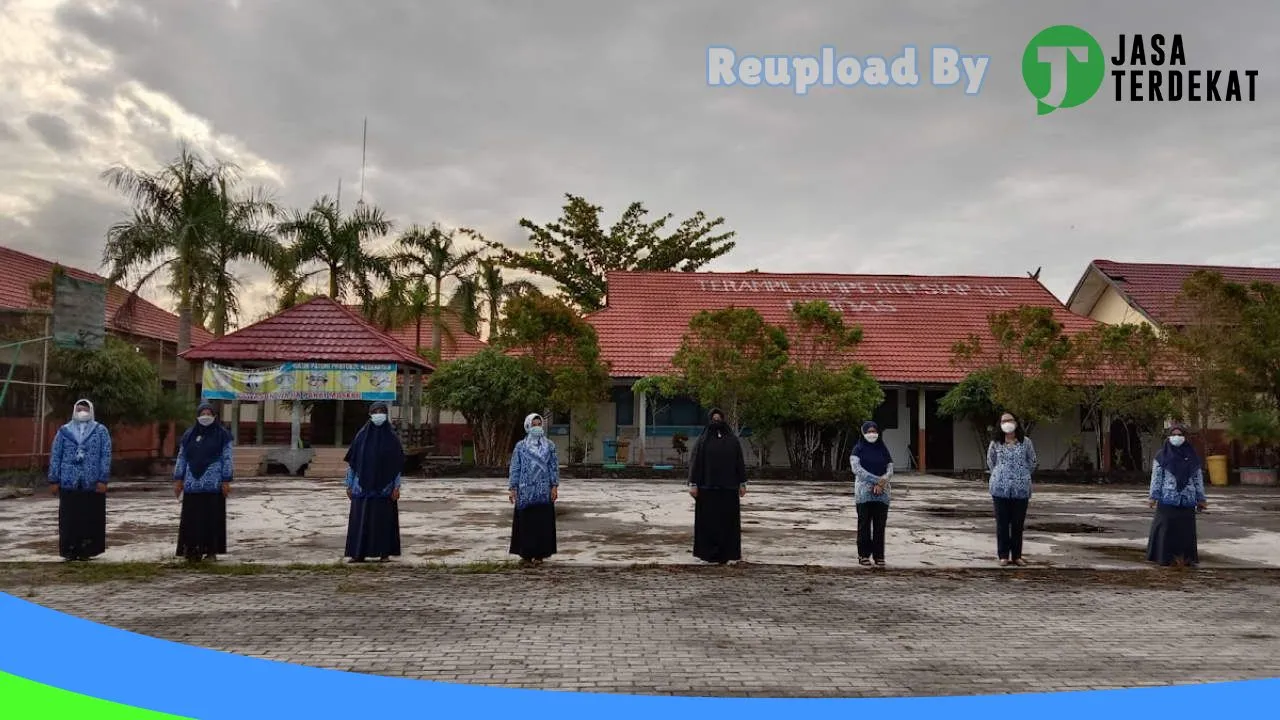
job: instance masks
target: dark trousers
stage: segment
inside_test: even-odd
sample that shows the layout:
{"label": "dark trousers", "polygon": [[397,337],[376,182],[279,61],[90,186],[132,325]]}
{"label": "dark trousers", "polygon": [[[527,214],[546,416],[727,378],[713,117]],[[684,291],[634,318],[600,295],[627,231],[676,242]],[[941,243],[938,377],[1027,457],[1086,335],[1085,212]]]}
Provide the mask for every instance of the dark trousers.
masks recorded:
{"label": "dark trousers", "polygon": [[1016,560],[1022,557],[1024,527],[1029,501],[1025,499],[993,498],[996,523],[997,551],[999,559]]}
{"label": "dark trousers", "polygon": [[879,502],[868,502],[856,504],[858,531],[857,541],[858,555],[861,559],[870,557],[876,560],[885,560],[885,532],[889,507],[887,503]]}

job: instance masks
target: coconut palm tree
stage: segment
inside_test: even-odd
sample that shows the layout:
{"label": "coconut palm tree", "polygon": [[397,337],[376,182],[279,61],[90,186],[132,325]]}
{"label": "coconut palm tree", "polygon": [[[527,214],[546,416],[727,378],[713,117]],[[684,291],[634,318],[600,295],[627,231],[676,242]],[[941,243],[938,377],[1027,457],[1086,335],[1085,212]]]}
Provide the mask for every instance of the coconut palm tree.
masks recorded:
{"label": "coconut palm tree", "polygon": [[241,279],[230,270],[232,263],[249,259],[277,272],[284,261],[283,249],[268,221],[278,215],[278,208],[261,189],[255,188],[245,193],[236,193],[223,177],[215,180],[217,214],[206,249],[206,267],[197,275],[198,287],[194,303],[200,316],[208,321],[211,332],[216,338],[225,335],[231,322],[238,317],[240,308],[238,298],[241,287]]}
{"label": "coconut palm tree", "polygon": [[307,212],[294,212],[293,217],[277,226],[278,234],[294,241],[283,253],[283,261],[277,275],[281,304],[286,307],[293,306],[308,282],[317,276],[327,273],[329,297],[340,303],[349,293],[368,305],[376,299],[375,285],[377,281],[390,282],[393,270],[388,258],[370,250],[366,243],[388,235],[393,225],[378,208],[361,203],[344,216],[335,200],[323,195]]}
{"label": "coconut palm tree", "polygon": [[[240,176],[237,168],[230,163],[206,161],[184,143],[179,148],[179,156],[154,174],[117,164],[101,175],[110,186],[128,197],[133,206],[131,216],[109,228],[102,261],[113,284],[133,279],[134,294],[157,277],[168,276],[168,289],[178,298],[178,353],[189,349],[191,342],[191,327],[198,308],[201,314],[219,304],[225,310],[234,306],[235,281],[226,265],[215,262],[216,255],[231,260],[252,258],[254,244],[245,239],[260,232],[251,222],[266,210],[258,193],[239,195],[233,189]],[[176,386],[181,396],[191,401],[194,385],[189,365],[179,360]],[[225,293],[220,300],[213,296],[220,292]],[[128,313],[130,302],[121,310]]]}
{"label": "coconut palm tree", "polygon": [[540,290],[532,282],[521,280],[507,282],[503,275],[503,269],[496,258],[486,258],[477,262],[477,272],[472,282],[478,302],[484,306],[488,328],[488,337],[495,337],[499,327],[501,308],[504,302],[512,298],[530,294],[539,294]]}

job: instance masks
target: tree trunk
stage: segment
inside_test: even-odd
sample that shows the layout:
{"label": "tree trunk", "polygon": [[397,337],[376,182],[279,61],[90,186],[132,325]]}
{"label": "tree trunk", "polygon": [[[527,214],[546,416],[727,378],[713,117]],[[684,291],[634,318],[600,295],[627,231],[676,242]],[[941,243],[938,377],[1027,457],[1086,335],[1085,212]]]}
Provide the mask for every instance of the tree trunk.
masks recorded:
{"label": "tree trunk", "polygon": [[191,347],[191,323],[192,315],[189,297],[180,301],[178,316],[179,325],[177,334],[176,385],[179,396],[191,403],[195,402],[194,391],[194,381],[191,365],[180,355]]}
{"label": "tree trunk", "polygon": [[[441,281],[436,278],[432,296],[433,309],[432,328],[432,354],[433,362],[439,362],[441,355],[441,325],[442,321],[440,296],[441,292]],[[429,424],[438,433],[441,415],[441,410],[438,404],[433,403],[429,409]]]}
{"label": "tree trunk", "polygon": [[421,314],[419,312],[416,320],[415,343],[415,352],[421,354],[422,345],[421,341],[422,337],[422,321]]}
{"label": "tree trunk", "polygon": [[336,302],[340,302],[339,293],[339,271],[338,267],[331,265],[329,268],[329,297]]}

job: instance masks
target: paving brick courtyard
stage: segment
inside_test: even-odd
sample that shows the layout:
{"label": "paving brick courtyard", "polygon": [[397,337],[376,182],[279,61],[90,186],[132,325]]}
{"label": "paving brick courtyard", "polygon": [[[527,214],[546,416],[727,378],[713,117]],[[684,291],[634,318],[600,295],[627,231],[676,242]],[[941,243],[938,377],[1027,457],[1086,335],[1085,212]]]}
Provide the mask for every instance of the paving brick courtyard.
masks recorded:
{"label": "paving brick courtyard", "polygon": [[744,509],[744,546],[751,564],[725,568],[693,566],[689,556],[691,503],[678,482],[566,481],[559,510],[561,554],[545,567],[523,571],[504,566],[510,518],[501,480],[408,481],[401,504],[406,555],[394,564],[357,567],[335,565],[345,523],[342,489],[336,482],[242,481],[231,501],[231,554],[210,569],[169,567],[178,504],[156,484],[121,484],[112,492],[108,555],[86,566],[68,567],[53,561],[56,506],[51,497],[29,496],[0,502],[0,590],[97,621],[185,643],[266,658],[359,672],[501,686],[628,693],[739,696],[883,696],[1023,692],[1206,682],[1280,676],[1280,494],[1274,490],[1210,490],[1210,510],[1200,521],[1205,564],[1197,571],[1147,570],[1140,557],[1149,518],[1142,488],[1041,488],[1032,504],[1027,544],[1030,569],[992,568],[990,503],[981,484],[927,477],[900,478],[890,521],[889,570],[857,568],[852,547],[853,511],[843,484],[753,484]]}
{"label": "paving brick courtyard", "polygon": [[360,672],[499,686],[628,693],[737,696],[873,696],[999,693],[1176,684],[1280,676],[1280,571],[1232,570],[1191,572],[1040,570],[868,571],[749,565],[735,568],[648,567],[628,568],[547,567],[522,571],[465,572],[391,566],[368,570],[259,568],[252,576],[169,570],[156,577],[93,583],[61,577],[56,566],[0,566],[0,589],[45,605],[112,625],[189,644],[278,660]]}

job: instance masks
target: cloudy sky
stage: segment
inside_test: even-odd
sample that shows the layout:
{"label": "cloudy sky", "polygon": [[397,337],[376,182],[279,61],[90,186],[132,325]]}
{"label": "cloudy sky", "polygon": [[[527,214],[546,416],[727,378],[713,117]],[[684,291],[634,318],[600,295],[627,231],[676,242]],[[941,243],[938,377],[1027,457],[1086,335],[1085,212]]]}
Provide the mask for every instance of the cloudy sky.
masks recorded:
{"label": "cloudy sky", "polygon": [[[641,200],[655,213],[724,215],[740,246],[712,270],[1018,274],[1043,266],[1042,281],[1064,298],[1091,258],[1250,265],[1280,265],[1276,188],[1280,186],[1280,4],[1270,0],[1223,3],[998,1],[914,2],[567,1],[291,0],[110,1],[0,0],[0,243],[90,269],[98,267],[105,228],[125,209],[98,177],[113,162],[151,169],[174,156],[179,137],[240,166],[289,204],[302,206],[343,184],[344,205],[359,191],[362,119],[370,118],[366,196],[399,221],[476,227],[492,238],[519,243],[518,219],[553,220],[566,192],[582,194],[614,216],[630,201]],[[1189,68],[1261,70],[1253,104],[1115,103],[1110,79],[1087,105],[1039,117],[1019,74],[1023,48],[1039,30],[1062,22],[1085,27],[1112,53],[1119,33],[1183,33]],[[850,55],[896,55],[905,46],[947,45],[992,58],[980,95],[967,96],[958,88],[819,88],[803,98],[779,88],[707,87],[707,47],[729,45],[742,54],[816,54],[824,44]]]}

